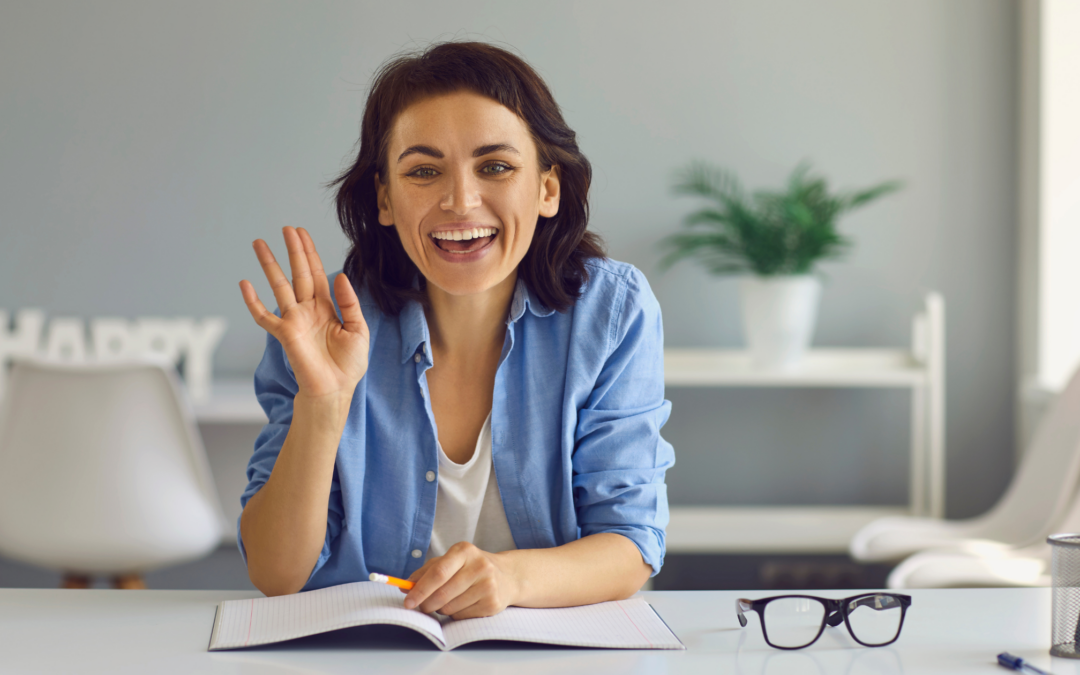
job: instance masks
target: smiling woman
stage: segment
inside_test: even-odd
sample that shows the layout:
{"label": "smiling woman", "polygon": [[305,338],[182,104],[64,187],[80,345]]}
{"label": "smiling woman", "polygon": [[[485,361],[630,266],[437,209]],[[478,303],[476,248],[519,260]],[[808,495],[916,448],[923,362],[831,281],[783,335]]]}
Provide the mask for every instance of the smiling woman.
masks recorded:
{"label": "smiling woman", "polygon": [[[429,300],[435,294],[466,295],[481,292],[503,282],[512,288],[515,271],[530,248],[539,218],[551,219],[559,210],[560,186],[557,168],[553,164],[542,168],[526,122],[503,105],[469,90],[423,98],[400,112],[389,136],[388,155],[397,161],[374,176],[381,226],[393,226],[406,254],[426,282]],[[482,228],[492,233],[483,238],[472,234]]]}
{"label": "smiling woman", "polygon": [[247,280],[240,287],[253,317],[268,333],[266,353],[255,376],[256,392],[270,420],[255,444],[237,533],[252,582],[270,596],[366,579],[371,572],[406,577],[416,583],[403,599],[406,607],[462,618],[491,615],[510,605],[541,607],[575,605],[628,597],[662,566],[667,509],[664,475],[675,455],[659,433],[671,410],[663,391],[661,315],[645,277],[631,266],[608,260],[587,225],[590,167],[545,84],[527,64],[505,50],[481,43],[445,43],[386,64],[377,75],[364,113],[358,159],[336,182],[339,219],[353,244],[342,273],[328,277],[306,230],[284,228],[292,275],[291,284],[262,239],[253,245],[278,302],[279,314],[267,312]]}

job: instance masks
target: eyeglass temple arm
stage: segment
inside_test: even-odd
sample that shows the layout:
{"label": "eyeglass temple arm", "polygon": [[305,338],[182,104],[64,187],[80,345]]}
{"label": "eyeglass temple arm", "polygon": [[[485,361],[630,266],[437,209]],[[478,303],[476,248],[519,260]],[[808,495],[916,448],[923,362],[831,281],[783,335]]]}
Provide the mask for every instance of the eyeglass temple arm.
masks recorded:
{"label": "eyeglass temple arm", "polygon": [[890,595],[880,594],[869,596],[864,596],[850,602],[848,610],[851,611],[858,607],[863,606],[879,611],[900,608],[901,606],[899,599]]}

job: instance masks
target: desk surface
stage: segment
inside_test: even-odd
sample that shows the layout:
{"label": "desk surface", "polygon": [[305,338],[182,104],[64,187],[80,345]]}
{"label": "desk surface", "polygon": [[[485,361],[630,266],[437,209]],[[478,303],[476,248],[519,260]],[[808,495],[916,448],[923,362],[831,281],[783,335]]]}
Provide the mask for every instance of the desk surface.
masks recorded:
{"label": "desk surface", "polygon": [[[502,643],[472,645],[450,652],[438,652],[427,639],[404,629],[380,626],[353,629],[264,648],[212,653],[205,651],[218,601],[259,596],[255,593],[218,591],[147,591],[0,589],[0,672],[160,673],[317,674],[373,672],[477,675],[512,672],[516,675],[551,673],[679,673],[767,675],[867,674],[1006,673],[994,662],[997,652],[1010,651],[1057,675],[1080,673],[1080,662],[1049,657],[1050,596],[1049,589],[916,590],[901,638],[891,646],[874,649],[859,647],[843,629],[827,631],[815,645],[800,651],[777,651],[764,644],[755,616],[745,630],[738,627],[733,604],[737,597],[761,597],[769,593],[714,591],[642,593],[689,649],[681,652],[570,649]],[[844,597],[842,590],[816,593],[827,597]]]}

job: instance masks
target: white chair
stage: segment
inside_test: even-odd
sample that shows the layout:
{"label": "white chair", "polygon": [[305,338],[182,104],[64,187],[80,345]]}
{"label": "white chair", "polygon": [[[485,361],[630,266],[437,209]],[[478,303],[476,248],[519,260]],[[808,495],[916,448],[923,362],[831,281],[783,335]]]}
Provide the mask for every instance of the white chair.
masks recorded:
{"label": "white chair", "polygon": [[[1052,547],[1044,540],[1025,546],[1009,546],[999,542],[983,540],[969,540],[944,548],[922,551],[907,558],[891,571],[886,583],[892,589],[971,587],[1033,587],[1050,585]],[[1080,533],[1080,491],[1074,497],[1068,513],[1055,529],[1056,532]]]}
{"label": "white chair", "polygon": [[92,574],[113,576],[116,587],[140,588],[145,570],[200,558],[219,545],[227,526],[193,416],[179,390],[174,372],[162,365],[149,363],[67,364],[22,360],[14,362],[0,416],[0,553],[12,559],[65,572],[65,587],[86,587]]}
{"label": "white chair", "polygon": [[975,518],[951,521],[917,517],[891,517],[873,521],[856,533],[849,546],[851,557],[864,562],[885,562],[899,560],[923,550],[939,548],[963,548],[973,540],[995,542],[1010,549],[1036,545],[1059,528],[1080,486],[1080,370],[1078,370],[1042,420],[1013,478],[1004,494],[988,512]]}
{"label": "white chair", "polygon": [[955,548],[922,551],[907,558],[891,571],[887,580],[887,586],[892,589],[981,587],[1026,587],[1050,585],[1050,546],[1044,543],[1022,548],[1009,547],[993,541],[969,541]]}
{"label": "white chair", "polygon": [[[1044,540],[1024,547],[1009,546],[999,542],[980,540],[969,540],[950,547],[919,552],[907,558],[891,571],[887,581],[889,588],[1010,587],[1049,586],[1051,581],[1051,546]],[[1080,533],[1080,492],[1077,492],[1066,518],[1056,528],[1057,532]]]}

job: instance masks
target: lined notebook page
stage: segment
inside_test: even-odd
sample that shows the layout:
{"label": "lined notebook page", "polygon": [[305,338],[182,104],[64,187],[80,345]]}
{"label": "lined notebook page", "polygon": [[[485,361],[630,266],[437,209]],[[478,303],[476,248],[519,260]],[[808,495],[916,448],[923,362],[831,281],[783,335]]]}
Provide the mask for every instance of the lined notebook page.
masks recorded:
{"label": "lined notebook page", "polygon": [[584,647],[639,649],[686,649],[642,597],[636,597],[623,601],[613,601],[578,607],[539,609],[510,607],[496,616],[443,623],[443,630],[448,647],[452,649],[460,645],[481,640],[509,640]]}
{"label": "lined notebook page", "polygon": [[214,650],[237,648],[279,642],[347,627],[374,624],[393,624],[412,628],[427,636],[441,648],[445,648],[440,623],[429,615],[403,608],[403,595],[397,588],[373,582],[357,582],[312,591],[277,597],[221,602],[209,649]]}

